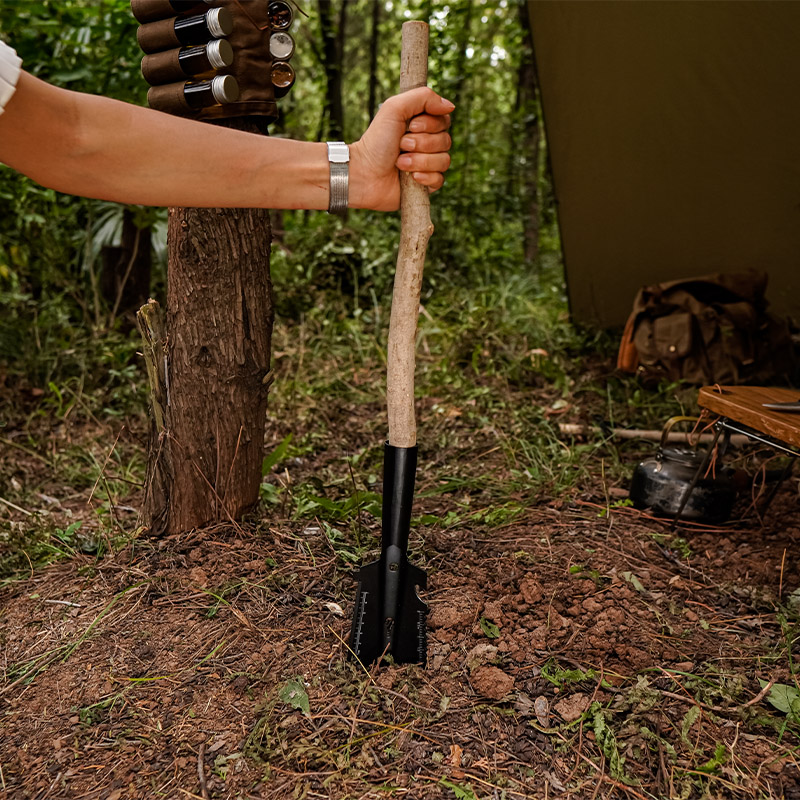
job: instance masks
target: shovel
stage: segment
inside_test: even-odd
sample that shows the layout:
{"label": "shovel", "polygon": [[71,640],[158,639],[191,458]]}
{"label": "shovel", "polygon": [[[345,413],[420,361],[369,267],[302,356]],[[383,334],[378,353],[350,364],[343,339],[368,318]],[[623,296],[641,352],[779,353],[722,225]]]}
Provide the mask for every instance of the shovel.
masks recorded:
{"label": "shovel", "polygon": [[[430,219],[428,190],[415,182],[410,174],[401,172],[401,233],[393,295],[388,344],[387,395],[389,436],[384,451],[381,554],[379,560],[361,567],[349,648],[362,663],[369,664],[389,654],[396,663],[426,663],[427,653],[426,605],[417,594],[416,587],[427,588],[426,572],[409,563],[407,552],[417,459],[414,389],[415,348],[421,284],[427,244],[433,229]],[[427,85],[428,25],[420,20],[403,23],[400,92]]]}

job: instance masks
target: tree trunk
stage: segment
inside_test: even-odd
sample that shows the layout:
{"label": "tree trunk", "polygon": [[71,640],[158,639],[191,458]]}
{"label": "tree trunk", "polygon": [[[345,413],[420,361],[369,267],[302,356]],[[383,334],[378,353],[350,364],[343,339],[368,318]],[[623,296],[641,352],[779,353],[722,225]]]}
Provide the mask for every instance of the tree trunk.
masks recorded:
{"label": "tree trunk", "polygon": [[474,8],[474,0],[464,0],[451,11],[452,18],[459,20],[455,41],[454,79],[451,87],[448,91],[448,97],[456,106],[452,121],[452,131],[454,137],[462,143],[452,176],[453,185],[462,200],[469,196],[471,174],[473,170],[470,141],[471,141],[472,117],[470,110],[470,94],[466,90],[470,68],[468,54],[468,50],[474,44],[471,31]]}
{"label": "tree trunk", "polygon": [[[458,33],[456,44],[457,50],[455,66],[455,79],[452,91],[452,101],[459,110],[462,105],[462,98],[467,81],[467,50],[473,43],[471,31],[474,6],[474,0],[466,0],[458,10],[461,17],[461,26]],[[462,114],[461,118],[466,118],[467,114]]]}
{"label": "tree trunk", "polygon": [[381,0],[372,0],[371,11],[370,65],[369,70],[368,99],[368,118],[370,121],[374,118],[376,110],[376,102],[378,86],[378,74],[377,76],[381,7]]}
{"label": "tree trunk", "polygon": [[539,97],[538,82],[533,54],[533,42],[527,3],[521,3],[519,7],[519,18],[522,31],[521,56],[518,74],[518,113],[522,122],[522,140],[520,149],[524,159],[521,184],[521,194],[523,217],[524,258],[526,263],[532,266],[537,263],[539,252],[540,212],[539,187],[541,127],[539,113]]}
{"label": "tree trunk", "polygon": [[[270,232],[269,211],[258,209],[220,209],[170,208],[168,230],[168,279],[164,386],[161,430],[154,413],[143,520],[153,534],[173,534],[214,523],[235,521],[258,502],[263,455],[270,368],[273,309],[269,266]],[[257,133],[257,126],[242,119],[220,123]],[[159,371],[162,355],[156,346],[154,370]]]}
{"label": "tree trunk", "polygon": [[140,228],[135,225],[133,212],[126,207],[123,211],[122,232],[120,246],[104,246],[101,251],[102,267],[100,286],[102,295],[110,310],[109,321],[112,326],[117,316],[124,317],[123,327],[127,330],[132,329],[134,312],[147,300],[150,290],[152,259],[151,231],[149,227]]}
{"label": "tree trunk", "polygon": [[[333,22],[333,10],[331,0],[318,0],[319,21],[323,48],[323,58],[326,77],[325,108],[327,112],[328,124],[328,138],[332,140],[343,140],[344,116],[342,100],[342,55]],[[344,20],[346,13],[343,8],[341,13]],[[348,0],[341,0],[346,4]]]}

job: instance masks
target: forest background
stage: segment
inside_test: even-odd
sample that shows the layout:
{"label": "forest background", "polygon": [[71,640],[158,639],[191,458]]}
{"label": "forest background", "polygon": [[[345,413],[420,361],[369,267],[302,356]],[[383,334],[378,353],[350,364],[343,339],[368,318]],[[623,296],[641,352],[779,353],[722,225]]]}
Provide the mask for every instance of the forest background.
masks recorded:
{"label": "forest background", "polygon": [[[800,616],[796,485],[779,494],[765,522],[753,514],[755,497],[743,497],[733,527],[681,530],[630,507],[627,488],[633,466],[654,444],[613,438],[616,425],[653,429],[694,406],[695,388],[668,382],[654,385],[614,372],[615,337],[569,323],[557,219],[524,5],[516,0],[307,0],[295,26],[297,79],[270,134],[317,140],[359,137],[379,101],[397,91],[401,22],[411,18],[431,20],[430,85],[454,102],[452,168],[431,206],[435,232],[428,251],[418,338],[417,384],[420,454],[410,556],[429,572],[429,668],[391,667],[374,674],[345,658],[356,566],[368,560],[380,536],[380,462],[385,434],[385,352],[399,216],[352,211],[345,222],[317,212],[274,212],[271,266],[276,312],[268,427],[259,506],[247,520],[153,541],[138,525],[147,458],[147,380],[131,312],[149,295],[165,300],[166,212],[62,196],[0,166],[0,727],[0,792],[9,797],[423,797],[427,800],[549,797],[799,797],[800,683],[795,652]],[[129,0],[0,0],[0,36],[17,50],[29,72],[61,86],[143,104],[146,92]],[[560,421],[580,424],[586,436],[562,435]],[[148,260],[129,256],[149,236]],[[209,154],[209,182],[224,154]]]}
{"label": "forest background", "polygon": [[[297,83],[280,105],[281,118],[271,127],[270,134],[301,139],[359,138],[380,100],[396,91],[399,71],[399,30],[405,18],[431,19],[430,85],[455,102],[453,162],[445,188],[434,198],[435,229],[426,272],[426,297],[442,292],[444,286],[491,284],[510,279],[525,281],[527,293],[542,294],[564,311],[557,227],[548,176],[524,6],[514,0],[441,2],[353,1],[306,3],[295,27]],[[58,195],[5,168],[0,170],[0,200],[5,208],[0,225],[0,298],[5,312],[0,323],[0,362],[9,374],[23,377],[52,400],[55,390],[77,380],[112,387],[133,379],[131,356],[138,343],[119,318],[128,298],[104,287],[103,249],[121,245],[125,225],[153,229],[153,261],[150,295],[164,298],[166,210],[134,208]],[[143,104],[147,88],[141,76],[135,23],[126,0],[4,1],[0,34],[17,49],[28,71],[59,86]],[[275,215],[272,272],[279,315],[294,319],[314,308],[321,291],[336,290],[356,316],[390,295],[398,228],[398,217],[353,212],[344,226],[322,214],[290,212]]]}

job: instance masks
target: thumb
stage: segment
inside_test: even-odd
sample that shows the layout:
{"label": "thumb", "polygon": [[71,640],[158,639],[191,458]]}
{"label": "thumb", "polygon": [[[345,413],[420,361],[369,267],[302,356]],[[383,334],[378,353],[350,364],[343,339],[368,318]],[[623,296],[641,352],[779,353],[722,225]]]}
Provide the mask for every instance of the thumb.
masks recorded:
{"label": "thumb", "polygon": [[382,105],[389,106],[393,113],[404,120],[408,120],[415,116],[424,113],[438,116],[448,114],[453,111],[455,107],[453,103],[439,95],[428,87],[421,87],[401,93],[389,99]]}

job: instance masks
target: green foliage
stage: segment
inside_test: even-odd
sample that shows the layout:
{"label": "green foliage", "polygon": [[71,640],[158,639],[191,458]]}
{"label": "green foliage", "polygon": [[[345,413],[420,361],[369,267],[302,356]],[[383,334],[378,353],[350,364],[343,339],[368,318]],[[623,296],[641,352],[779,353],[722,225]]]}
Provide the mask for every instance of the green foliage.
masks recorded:
{"label": "green foliage", "polygon": [[566,686],[594,679],[597,673],[594,669],[587,670],[563,668],[552,658],[542,667],[541,676],[560,689]]}
{"label": "green foliage", "polygon": [[310,715],[310,709],[309,700],[302,678],[296,678],[288,681],[278,690],[279,699],[294,709],[299,710],[306,715]]}
{"label": "green foliage", "polygon": [[608,721],[607,712],[599,703],[595,702],[591,709],[591,724],[598,745],[605,756],[612,776],[619,779],[625,779],[625,757],[620,754],[615,733]]}
{"label": "green foliage", "polygon": [[623,578],[632,585],[635,590],[640,593],[645,591],[645,589],[639,578],[633,573],[629,571],[624,571],[620,573]]}
{"label": "green foliage", "polygon": [[440,785],[451,790],[456,800],[478,800],[478,797],[472,789],[472,785],[468,783],[464,785],[457,784],[443,777],[439,781],[439,785]]}
{"label": "green foliage", "polygon": [[[125,345],[116,335],[107,336],[105,310],[98,295],[98,256],[101,245],[117,243],[122,206],[63,196],[39,186],[10,169],[0,166],[0,303],[5,312],[0,322],[0,368],[40,389],[76,378],[82,388],[124,388],[136,344]],[[145,99],[145,89],[139,69],[141,57],[136,40],[136,25],[127,0],[6,0],[0,24],[0,36],[17,50],[27,71],[58,86],[139,103]],[[141,222],[152,222],[159,213],[148,209]],[[91,369],[98,361],[105,362],[99,374]]]}
{"label": "green foliage", "polygon": [[94,536],[80,532],[82,523],[77,521],[63,529],[48,523],[45,519],[33,518],[29,526],[6,522],[0,523],[0,584],[13,581],[21,574],[30,574],[31,569],[62,559],[71,557],[80,552],[103,554],[104,543]]}
{"label": "green foliage", "polygon": [[284,438],[274,450],[265,457],[262,463],[262,475],[266,475],[270,473],[272,469],[285,459],[293,437],[290,433]]}
{"label": "green foliage", "polygon": [[681,729],[680,733],[682,742],[687,745],[690,745],[691,743],[688,737],[689,732],[692,727],[701,717],[701,708],[697,705],[693,705],[686,713],[681,723]]}
{"label": "green foliage", "polygon": [[[774,684],[767,695],[767,701],[775,708],[785,714],[796,723],[800,723],[800,691],[795,685],[779,684]],[[762,689],[767,685],[767,681],[759,680]]]}
{"label": "green foliage", "polygon": [[363,510],[377,517],[380,515],[381,503],[381,496],[373,492],[364,492],[356,491],[349,495],[338,499],[332,499],[308,491],[308,487],[301,487],[301,491],[295,496],[295,515],[299,518],[319,518],[341,522],[353,520]]}
{"label": "green foliage", "polygon": [[711,774],[718,772],[719,768],[727,762],[728,758],[727,749],[724,743],[716,743],[714,754],[704,763],[695,768],[700,772]]}
{"label": "green foliage", "polygon": [[[558,257],[558,238],[544,164],[527,163],[518,143],[524,121],[515,105],[521,35],[516,2],[449,4],[439,0],[402,0],[387,4],[382,11],[377,79],[379,100],[397,90],[401,22],[410,17],[431,20],[430,76],[433,87],[458,99],[460,107],[454,116],[453,166],[446,187],[437,194],[432,212],[437,232],[430,245],[424,292],[426,304],[448,293],[447,286],[493,285],[499,275],[515,274],[522,255],[523,202],[518,180],[522,171],[536,170],[544,200],[541,231],[542,257],[538,276],[532,276],[524,289],[547,287],[563,314]],[[108,311],[99,292],[101,247],[118,243],[122,209],[117,205],[62,196],[0,166],[0,299],[6,312],[0,322],[0,367],[13,379],[51,394],[57,410],[64,412],[65,384],[77,395],[100,388],[127,390],[136,342],[117,341],[108,329]],[[0,23],[0,35],[18,49],[27,70],[57,85],[141,104],[147,88],[139,72],[140,53],[128,0],[10,0]],[[344,225],[322,213],[284,212],[285,233],[272,254],[278,313],[296,320],[316,310],[332,290],[348,298],[348,314],[374,313],[391,294],[399,221],[396,215],[353,213]],[[319,20],[312,6],[309,18],[298,14],[297,85],[284,100],[276,133],[315,140],[324,133],[325,72],[318,58]],[[366,104],[370,26],[360,23],[370,18],[368,0],[350,0],[343,63],[346,139],[356,140],[368,123]],[[478,369],[494,369],[483,357],[481,339],[491,329],[499,340],[496,314],[473,320],[469,340],[458,343],[452,366],[466,360]],[[512,359],[522,381],[537,373],[544,379],[563,380],[560,366],[553,358],[531,368],[529,357],[503,345],[499,359]],[[156,224],[157,266],[163,256],[163,210],[136,210],[137,225]],[[551,331],[552,314],[536,313],[538,332]],[[155,273],[156,286],[163,285],[163,272]],[[464,314],[464,308],[451,308],[448,315]],[[508,316],[505,331],[510,331],[516,320]]]}

